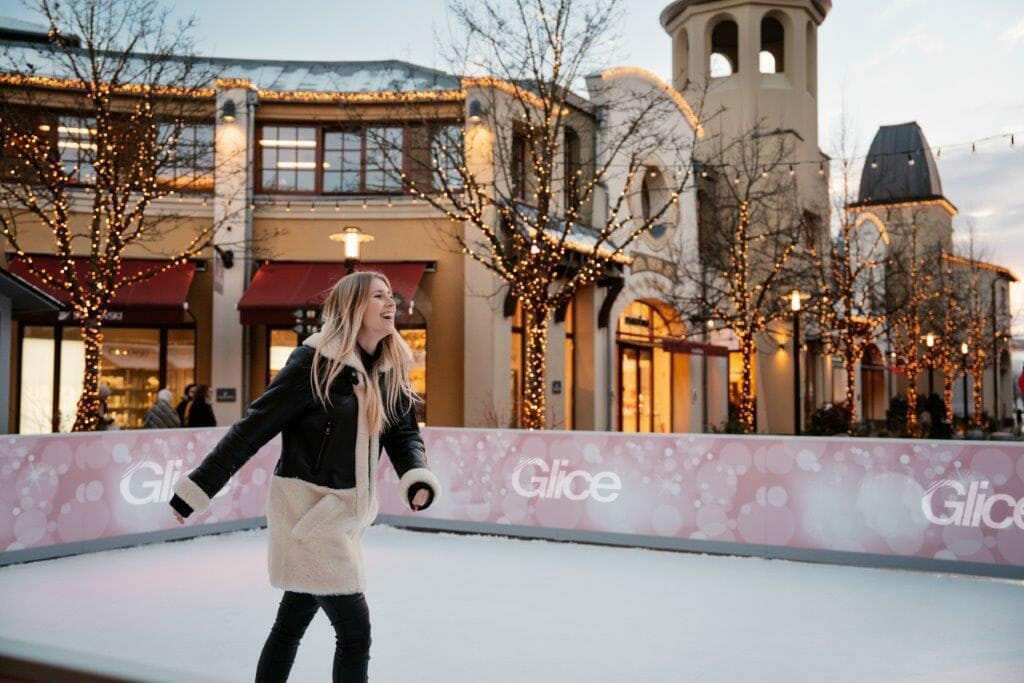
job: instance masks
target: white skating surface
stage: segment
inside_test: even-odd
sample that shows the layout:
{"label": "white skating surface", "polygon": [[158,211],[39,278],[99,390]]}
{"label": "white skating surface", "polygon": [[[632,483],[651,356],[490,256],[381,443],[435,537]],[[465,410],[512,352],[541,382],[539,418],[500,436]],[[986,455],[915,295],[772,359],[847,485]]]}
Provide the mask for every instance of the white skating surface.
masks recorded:
{"label": "white skating surface", "polygon": [[[885,681],[943,682],[1024,681],[1024,583],[894,570],[882,570],[449,534],[420,533],[375,525],[366,535],[367,595],[373,626],[371,681],[433,683],[708,681]],[[281,592],[268,585],[265,566],[266,530],[253,530],[0,568],[0,637],[42,643],[122,661],[135,671],[180,669],[180,680],[252,681],[259,653],[273,619]],[[314,619],[300,647],[290,681],[329,682],[334,633],[322,610]]]}

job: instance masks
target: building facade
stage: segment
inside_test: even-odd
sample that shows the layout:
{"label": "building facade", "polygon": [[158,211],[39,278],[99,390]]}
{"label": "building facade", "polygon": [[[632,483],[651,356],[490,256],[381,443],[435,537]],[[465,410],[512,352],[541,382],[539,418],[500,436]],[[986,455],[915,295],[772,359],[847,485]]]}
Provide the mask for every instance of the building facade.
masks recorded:
{"label": "building facade", "polygon": [[[495,138],[514,128],[510,120],[473,116],[481,101],[493,101],[487,84],[396,61],[320,63],[212,59],[219,76],[182,133],[179,144],[209,149],[173,171],[188,179],[188,188],[155,201],[149,211],[172,225],[157,239],[127,247],[122,271],[129,275],[163,263],[153,256],[174,254],[212,224],[218,227],[213,244],[198,257],[118,292],[105,323],[100,379],[112,389],[107,408],[121,429],[139,428],[160,387],[169,387],[177,397],[190,382],[211,385],[218,424],[231,424],[265,387],[300,340],[302,318],[315,317],[326,290],[346,272],[341,246],[330,237],[349,225],[369,236],[355,268],[384,271],[399,301],[398,329],[414,351],[413,385],[425,399],[421,422],[439,426],[515,426],[521,407],[524,332],[517,306],[494,275],[452,246],[451,231],[468,229],[405,191],[395,167],[429,185],[431,176],[422,172],[424,156],[441,140],[459,139],[474,173],[486,175],[496,162]],[[665,325],[674,316],[633,278],[659,271],[658,253],[670,239],[682,244],[695,233],[693,195],[684,195],[652,233],[610,260],[608,276],[580,290],[567,308],[557,313],[549,335],[548,426],[555,428],[682,432],[725,421],[725,349],[686,340],[683,331]],[[77,319],[67,309],[17,316],[9,330],[10,430],[26,434],[68,430],[73,422],[83,376],[83,343]],[[650,73],[618,68],[593,77],[594,101],[579,100],[566,127],[566,161],[601,158],[601,128],[617,117],[613,100],[596,101],[617,89],[636,88],[663,98],[675,113],[662,123],[680,137],[692,137],[698,123],[682,96]],[[44,82],[8,81],[4,87],[44,90],[48,105],[33,113],[33,127],[52,138],[64,161],[85,179],[92,169],[82,151],[95,143],[95,131],[74,107],[75,84],[52,76]],[[640,215],[667,198],[670,188],[659,174],[674,177],[690,168],[690,157],[661,158],[653,153],[635,187],[613,172],[583,212],[586,219],[572,229],[571,248],[584,252],[608,209],[607,193],[625,188]],[[28,223],[19,229],[20,247],[37,264],[58,272],[52,230]],[[72,189],[72,225],[85,226],[90,210],[89,195]],[[4,269],[31,282],[33,274],[8,245],[3,260]],[[6,47],[43,55],[45,38],[33,43],[20,36]],[[85,269],[88,241],[74,242],[78,268]],[[36,281],[39,288],[66,302],[58,286]]]}

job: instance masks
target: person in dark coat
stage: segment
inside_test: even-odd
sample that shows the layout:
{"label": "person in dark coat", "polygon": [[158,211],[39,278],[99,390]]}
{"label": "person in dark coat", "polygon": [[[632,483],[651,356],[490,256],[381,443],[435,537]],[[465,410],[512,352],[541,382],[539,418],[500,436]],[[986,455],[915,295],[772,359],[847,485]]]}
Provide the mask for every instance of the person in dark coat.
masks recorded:
{"label": "person in dark coat", "polygon": [[216,427],[216,419],[209,401],[211,392],[209,386],[202,384],[198,384],[194,390],[194,398],[186,405],[184,427]]}
{"label": "person in dark coat", "polygon": [[184,388],[183,397],[176,407],[176,411],[178,415],[181,425],[185,424],[184,412],[187,405],[194,397],[194,393],[196,385],[194,383],[190,383]]}
{"label": "person in dark coat", "polygon": [[157,392],[157,399],[147,412],[144,419],[144,427],[151,429],[160,429],[177,428],[181,426],[178,415],[172,407],[170,402],[173,398],[171,391],[165,388]]}
{"label": "person in dark coat", "polygon": [[[381,272],[358,272],[344,277],[333,286],[324,304],[322,330],[302,341],[263,393],[194,470],[178,480],[170,504],[179,523],[192,514],[206,512],[215,496],[255,453],[280,432],[282,436],[281,454],[270,480],[266,512],[268,531],[268,572],[271,585],[284,590],[273,626],[260,654],[256,681],[286,681],[301,639],[318,610],[323,608],[336,632],[333,681],[367,681],[371,639],[369,611],[364,595],[366,580],[362,554],[362,537],[378,514],[378,462],[384,448],[398,476],[399,495],[414,511],[425,509],[440,497],[441,483],[429,468],[416,417],[417,396],[409,383],[412,352],[394,326],[395,303],[389,281]],[[231,500],[221,501],[221,511],[230,510]]]}

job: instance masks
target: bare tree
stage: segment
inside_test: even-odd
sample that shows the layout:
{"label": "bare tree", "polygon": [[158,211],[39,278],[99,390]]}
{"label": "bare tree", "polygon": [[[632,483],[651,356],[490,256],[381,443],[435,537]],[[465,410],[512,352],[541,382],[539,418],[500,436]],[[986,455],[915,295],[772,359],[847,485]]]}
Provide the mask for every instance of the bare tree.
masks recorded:
{"label": "bare tree", "polygon": [[876,339],[884,324],[884,269],[887,245],[885,229],[872,223],[867,215],[852,207],[855,195],[852,163],[856,156],[845,120],[839,131],[837,158],[840,162],[841,174],[832,195],[833,208],[837,216],[838,226],[826,249],[812,255],[812,310],[819,328],[820,338],[826,354],[841,357],[846,378],[845,404],[852,425],[857,419],[855,395],[855,375],[857,362],[861,360],[865,351]]}
{"label": "bare tree", "polygon": [[959,259],[954,255],[945,259],[953,261],[960,271],[960,282],[958,289],[961,293],[963,312],[962,336],[967,345],[966,367],[971,377],[971,396],[974,411],[969,422],[975,427],[983,427],[983,378],[985,370],[992,366],[1005,341],[996,327],[996,321],[983,297],[984,263],[975,238],[975,225],[968,220],[968,236]]}
{"label": "bare tree", "polygon": [[926,243],[921,240],[917,219],[913,218],[901,228],[905,234],[899,236],[898,242],[892,242],[886,265],[885,335],[890,349],[897,354],[897,363],[901,363],[908,381],[905,395],[907,404],[906,423],[908,433],[915,434],[917,430],[917,382],[921,372],[931,361],[928,332],[934,337],[936,302],[940,293],[935,284],[937,265],[941,260],[941,246]]}
{"label": "bare tree", "polygon": [[[191,34],[194,20],[172,24],[168,9],[155,0],[34,0],[27,5],[46,19],[49,44],[7,46],[0,69],[0,131],[4,146],[2,196],[4,213],[0,217],[4,236],[29,271],[39,280],[64,292],[82,329],[85,352],[85,378],[73,430],[95,430],[99,411],[98,382],[105,315],[118,291],[199,256],[212,242],[218,224],[196,228],[163,199],[175,193],[213,189],[213,128],[194,125],[213,122],[215,72],[194,56]],[[157,244],[172,252],[156,254],[164,263],[129,276],[123,269],[125,251],[133,245],[153,250]],[[35,230],[52,234],[59,266],[52,272],[23,249]],[[87,271],[76,271],[76,254],[87,256]]]}
{"label": "bare tree", "polygon": [[943,399],[946,421],[952,424],[954,419],[953,392],[953,384],[957,376],[967,371],[966,364],[966,357],[961,350],[961,344],[967,342],[967,336],[963,332],[970,323],[964,303],[969,294],[965,288],[969,285],[962,269],[956,269],[951,259],[943,258],[937,271],[936,286],[938,296],[932,303],[933,312],[931,317],[938,322],[940,329],[939,338],[928,360],[943,371]]}
{"label": "bare tree", "polygon": [[729,329],[737,340],[742,362],[739,414],[740,427],[747,433],[755,430],[755,393],[753,383],[753,361],[759,337],[789,315],[783,297],[806,278],[807,259],[818,245],[816,222],[797,205],[794,167],[789,162],[792,146],[784,131],[767,131],[760,122],[730,141],[712,140],[702,146],[702,157],[697,163],[698,249],[670,248],[667,258],[676,265],[666,278],[648,278],[649,286],[677,310],[685,323]]}
{"label": "bare tree", "polygon": [[[545,427],[545,359],[550,315],[568,303],[578,289],[599,279],[638,237],[657,225],[677,200],[689,177],[690,140],[666,135],[659,123],[680,106],[669,91],[602,104],[601,110],[623,113],[611,124],[602,121],[593,104],[573,92],[602,64],[623,9],[620,0],[487,0],[483,2],[454,2],[450,8],[458,29],[448,49],[453,70],[461,74],[471,102],[470,117],[481,122],[470,130],[454,126],[429,137],[428,165],[402,174],[404,188],[446,214],[451,222],[451,244],[507,284],[508,292],[522,307],[526,339],[523,428]],[[665,200],[641,215],[630,200],[647,158],[655,151],[687,170],[672,179]],[[616,174],[626,178],[622,191],[610,198],[605,212],[594,209],[607,180]],[[573,134],[600,126],[601,154],[574,144]]]}

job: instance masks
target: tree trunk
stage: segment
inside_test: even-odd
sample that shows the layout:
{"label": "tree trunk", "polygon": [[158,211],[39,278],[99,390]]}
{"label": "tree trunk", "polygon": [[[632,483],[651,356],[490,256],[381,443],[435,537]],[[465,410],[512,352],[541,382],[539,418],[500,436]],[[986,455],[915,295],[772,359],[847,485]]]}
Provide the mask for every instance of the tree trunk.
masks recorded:
{"label": "tree trunk", "polygon": [[951,425],[954,420],[953,391],[953,386],[955,378],[955,374],[944,367],[943,374],[944,378],[943,385],[944,398],[945,418]]}
{"label": "tree trunk", "polygon": [[917,392],[916,385],[918,378],[918,373],[915,371],[912,372],[908,370],[908,385],[905,394],[907,400],[906,427],[908,435],[912,436],[916,435],[918,421],[917,418]]}
{"label": "tree trunk", "polygon": [[102,316],[95,316],[83,320],[82,334],[85,358],[83,388],[77,407],[76,419],[73,426],[72,431],[95,431],[99,428],[100,410],[100,401],[98,393],[100,364],[103,338],[102,329]]}
{"label": "tree trunk", "polygon": [[754,392],[752,362],[754,353],[756,349],[753,338],[747,334],[739,337],[742,362],[742,381],[739,412],[739,421],[744,433],[753,433],[755,429],[756,396]]}
{"label": "tree trunk", "polygon": [[982,381],[983,369],[979,368],[974,371],[972,378],[972,386],[973,414],[971,422],[974,427],[982,427],[983,414],[983,404]]}
{"label": "tree trunk", "polygon": [[855,392],[856,370],[855,362],[846,357],[844,367],[847,382],[845,396],[846,404],[850,417],[850,431],[852,431],[852,426],[857,420],[857,413],[855,403]]}
{"label": "tree trunk", "polygon": [[521,426],[528,429],[544,429],[546,425],[546,361],[549,312],[547,308],[523,305],[524,331],[526,335],[526,348],[523,407],[523,422]]}

